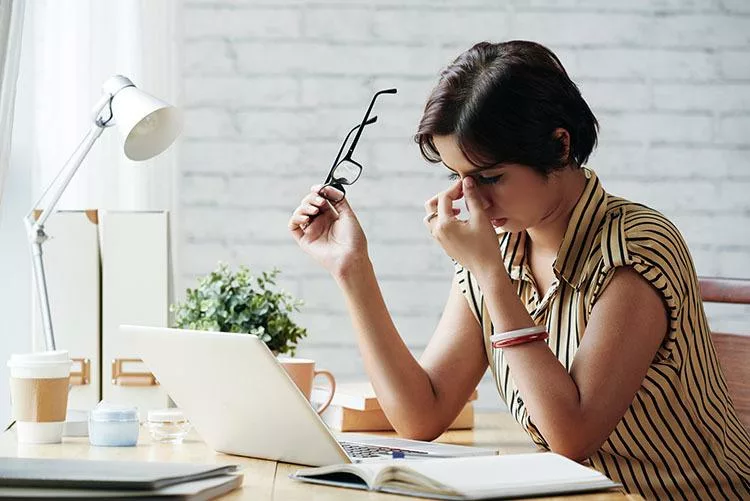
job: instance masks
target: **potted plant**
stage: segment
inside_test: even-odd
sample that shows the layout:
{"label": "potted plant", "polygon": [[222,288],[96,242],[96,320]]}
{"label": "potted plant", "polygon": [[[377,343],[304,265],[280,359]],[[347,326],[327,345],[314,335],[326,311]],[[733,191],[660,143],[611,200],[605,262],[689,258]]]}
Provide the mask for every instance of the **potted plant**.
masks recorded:
{"label": "potted plant", "polygon": [[172,305],[170,309],[174,314],[174,323],[177,328],[255,334],[276,354],[287,354],[294,356],[298,341],[307,335],[306,329],[299,326],[289,317],[292,312],[298,311],[303,302],[277,288],[275,280],[280,271],[274,268],[271,272],[263,272],[257,277],[251,275],[250,270],[245,266],[240,266],[237,272],[233,272],[227,264],[220,262],[216,270],[199,279],[196,289],[187,288],[185,300]]}

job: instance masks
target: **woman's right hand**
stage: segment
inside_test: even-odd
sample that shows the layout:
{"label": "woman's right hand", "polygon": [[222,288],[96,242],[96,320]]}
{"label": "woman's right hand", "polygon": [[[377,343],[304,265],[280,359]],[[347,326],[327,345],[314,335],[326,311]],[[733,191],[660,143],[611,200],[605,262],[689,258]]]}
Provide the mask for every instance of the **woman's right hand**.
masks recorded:
{"label": "woman's right hand", "polygon": [[[292,214],[288,226],[299,246],[327,270],[335,276],[342,274],[347,267],[367,257],[367,244],[365,235],[354,212],[341,192],[331,186],[327,186],[320,192],[322,185],[314,185]],[[340,200],[335,203],[328,200]]]}

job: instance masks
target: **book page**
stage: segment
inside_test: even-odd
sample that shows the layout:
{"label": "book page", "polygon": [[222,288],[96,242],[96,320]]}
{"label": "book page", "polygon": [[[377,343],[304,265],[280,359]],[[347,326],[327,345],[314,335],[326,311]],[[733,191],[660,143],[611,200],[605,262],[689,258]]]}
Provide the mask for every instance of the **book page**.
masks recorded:
{"label": "book page", "polygon": [[[350,464],[343,464],[301,469],[296,471],[293,476],[299,478],[317,479],[319,481],[325,481],[329,480],[338,484],[347,483],[346,476],[341,474],[357,475],[370,489],[392,476],[387,472],[392,466],[390,461],[378,462]],[[357,479],[350,479],[353,482]]]}
{"label": "book page", "polygon": [[[533,493],[539,488],[552,493],[556,487],[569,489],[577,486],[584,487],[592,485],[616,485],[599,472],[581,465],[562,456],[551,453],[534,453],[513,455],[409,461],[398,467],[398,472],[395,476],[399,488],[403,489],[405,482],[415,486],[415,491],[419,491],[419,485],[424,485],[429,492],[443,492],[447,494],[458,494],[469,497],[495,492],[501,494],[505,492],[522,493],[526,491]],[[382,484],[388,486],[387,480]]]}

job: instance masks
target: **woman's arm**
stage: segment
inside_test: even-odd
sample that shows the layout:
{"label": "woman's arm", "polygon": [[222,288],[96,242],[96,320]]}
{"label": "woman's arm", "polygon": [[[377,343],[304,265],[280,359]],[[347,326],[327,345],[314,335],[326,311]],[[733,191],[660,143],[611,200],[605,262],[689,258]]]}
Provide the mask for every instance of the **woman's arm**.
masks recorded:
{"label": "woman's arm", "polygon": [[[633,269],[625,267],[618,269],[594,306],[588,324],[569,372],[562,365],[544,342],[538,341],[502,349],[531,418],[552,449],[576,460],[586,459],[601,446],[627,410],[643,380],[667,331],[667,311],[659,293]],[[503,265],[494,230],[488,217],[484,212],[482,198],[472,177],[466,176],[458,184],[437,197],[437,216],[430,224],[431,232],[448,254],[469,269],[480,285],[496,332],[504,332],[533,326],[533,321],[519,298]],[[452,201],[465,197],[471,217],[463,222],[451,216]]]}
{"label": "woman's arm", "polygon": [[488,367],[479,326],[455,283],[441,320],[424,354],[421,365],[413,357],[399,335],[385,306],[368,254],[366,237],[347,199],[336,188],[314,185],[289,219],[289,228],[293,237],[302,248],[332,274],[344,292],[366,369],[384,412],[399,433],[412,438],[431,439],[442,433],[456,417]]}
{"label": "woman's arm", "polygon": [[395,327],[386,307],[369,258],[364,256],[350,264],[334,276],[344,293],[357,337],[365,368],[383,410],[399,434],[412,439],[432,440],[441,434],[455,418],[466,403],[487,368],[487,361],[480,328],[454,280],[446,307],[434,334],[419,362],[413,357]]}
{"label": "woman's arm", "polygon": [[[619,268],[595,305],[569,373],[544,342],[534,342],[503,349],[505,357],[533,422],[554,451],[576,460],[584,460],[594,453],[609,436],[630,405],[667,331],[667,311],[659,294],[647,281],[631,268]],[[515,293],[505,270],[500,266],[489,273],[476,277],[481,287],[496,331],[506,331],[532,326],[533,322]]]}

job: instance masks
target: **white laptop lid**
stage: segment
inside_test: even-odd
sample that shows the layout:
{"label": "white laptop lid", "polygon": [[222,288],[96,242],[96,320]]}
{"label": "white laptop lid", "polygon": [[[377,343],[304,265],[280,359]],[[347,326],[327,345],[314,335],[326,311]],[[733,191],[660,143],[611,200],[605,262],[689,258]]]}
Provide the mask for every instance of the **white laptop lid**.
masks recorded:
{"label": "white laptop lid", "polygon": [[314,466],[352,462],[306,399],[276,360],[266,345],[253,335],[122,325],[121,332],[132,339],[134,349],[177,405],[182,409],[201,437],[211,448],[220,452]]}

